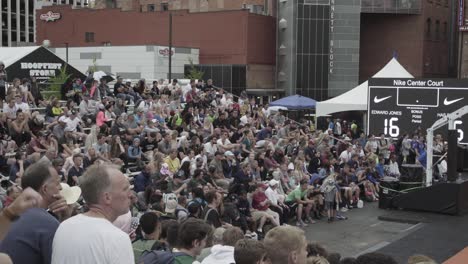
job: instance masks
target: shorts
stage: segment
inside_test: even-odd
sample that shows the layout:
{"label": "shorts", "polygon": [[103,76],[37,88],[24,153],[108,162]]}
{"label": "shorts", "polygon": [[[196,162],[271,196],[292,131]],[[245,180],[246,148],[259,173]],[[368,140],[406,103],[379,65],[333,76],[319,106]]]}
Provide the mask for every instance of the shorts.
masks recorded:
{"label": "shorts", "polygon": [[251,213],[252,217],[252,218],[254,221],[258,221],[260,219],[265,216],[269,216],[268,215],[265,211],[255,211]]}
{"label": "shorts", "polygon": [[337,205],[336,201],[330,202],[326,201],[328,202],[325,202],[325,208],[328,210],[336,210]]}
{"label": "shorts", "polygon": [[6,99],[6,90],[5,86],[0,86],[0,101],[2,101]]}

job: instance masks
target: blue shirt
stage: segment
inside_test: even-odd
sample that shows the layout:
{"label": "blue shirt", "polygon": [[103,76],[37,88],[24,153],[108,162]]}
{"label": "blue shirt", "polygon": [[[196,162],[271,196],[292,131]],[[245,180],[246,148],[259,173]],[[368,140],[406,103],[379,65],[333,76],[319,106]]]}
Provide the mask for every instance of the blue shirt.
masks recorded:
{"label": "blue shirt", "polygon": [[137,147],[133,145],[128,148],[128,153],[127,153],[129,158],[133,158],[134,159],[140,157],[141,153],[141,148],[139,147]]}
{"label": "blue shirt", "polygon": [[39,208],[32,208],[23,213],[18,220],[17,220],[12,224],[8,233],[0,245],[0,252],[8,254],[13,262],[14,263],[26,263],[31,264],[42,263],[47,264],[51,263],[52,247],[53,239],[56,231],[59,225],[59,221],[49,214],[45,209]]}
{"label": "blue shirt", "polygon": [[150,184],[150,175],[147,174],[143,172],[142,172],[136,176],[134,182],[134,191],[138,193],[139,192],[145,191],[146,187]]}

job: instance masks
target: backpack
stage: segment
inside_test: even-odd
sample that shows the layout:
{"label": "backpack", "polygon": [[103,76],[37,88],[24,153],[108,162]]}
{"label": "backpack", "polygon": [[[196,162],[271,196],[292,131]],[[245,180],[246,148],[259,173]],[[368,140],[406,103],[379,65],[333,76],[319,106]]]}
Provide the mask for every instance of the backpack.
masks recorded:
{"label": "backpack", "polygon": [[143,253],[136,263],[139,264],[171,264],[175,263],[175,258],[179,256],[188,256],[187,254],[182,252],[178,252],[162,251],[153,250],[151,251],[147,251]]}

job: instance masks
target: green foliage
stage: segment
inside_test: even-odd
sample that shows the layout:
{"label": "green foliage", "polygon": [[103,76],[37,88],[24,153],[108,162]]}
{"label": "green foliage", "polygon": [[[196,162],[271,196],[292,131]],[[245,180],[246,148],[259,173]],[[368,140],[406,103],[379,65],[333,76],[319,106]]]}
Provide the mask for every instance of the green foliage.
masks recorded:
{"label": "green foliage", "polygon": [[91,67],[90,65],[88,70],[89,72],[93,72],[93,73],[97,71],[98,71],[97,59],[98,58],[94,57],[92,63],[93,61],[93,65]]}
{"label": "green foliage", "polygon": [[67,64],[66,64],[59,70],[59,74],[50,78],[48,82],[49,83],[47,91],[47,97],[53,96],[60,97],[60,90],[63,83],[69,78],[70,78],[71,74],[67,74]]}
{"label": "green foliage", "polygon": [[193,79],[198,80],[203,78],[204,72],[200,71],[194,66],[192,58],[189,58],[190,68],[188,72],[189,73],[185,75],[185,78],[189,79]]}

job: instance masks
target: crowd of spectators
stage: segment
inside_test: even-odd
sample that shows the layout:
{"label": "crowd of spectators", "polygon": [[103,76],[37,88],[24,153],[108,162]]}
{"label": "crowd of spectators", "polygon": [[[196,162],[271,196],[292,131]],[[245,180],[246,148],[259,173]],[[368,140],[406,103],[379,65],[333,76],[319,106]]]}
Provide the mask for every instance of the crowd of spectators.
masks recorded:
{"label": "crowd of spectators", "polygon": [[[355,120],[351,122],[328,119],[328,126],[320,131],[308,120],[293,121],[280,111],[272,111],[243,92],[238,98],[214,86],[210,79],[206,82],[193,80],[181,87],[177,80],[153,82],[150,86],[143,79],[135,84],[118,77],[112,89],[104,78],[100,80],[71,80],[63,84],[60,98],[42,96],[34,79],[15,79],[5,90],[3,110],[0,116],[0,166],[8,169],[0,190],[0,203],[4,217],[11,219],[19,215],[20,211],[8,210],[24,189],[32,189],[40,195],[40,201],[14,222],[0,245],[0,252],[7,253],[14,263],[173,263],[268,263],[396,263],[391,257],[378,254],[367,254],[356,259],[336,259],[336,254],[329,254],[318,245],[307,242],[302,229],[319,221],[347,220],[346,211],[362,207],[365,202],[378,201],[380,181],[399,178],[402,164],[424,164],[425,146],[423,134],[418,131],[394,141],[383,136],[365,135]],[[444,152],[444,143],[439,134],[434,145],[437,152]],[[72,187],[82,192],[71,200]],[[22,245],[17,241],[19,236],[28,242]]]}

